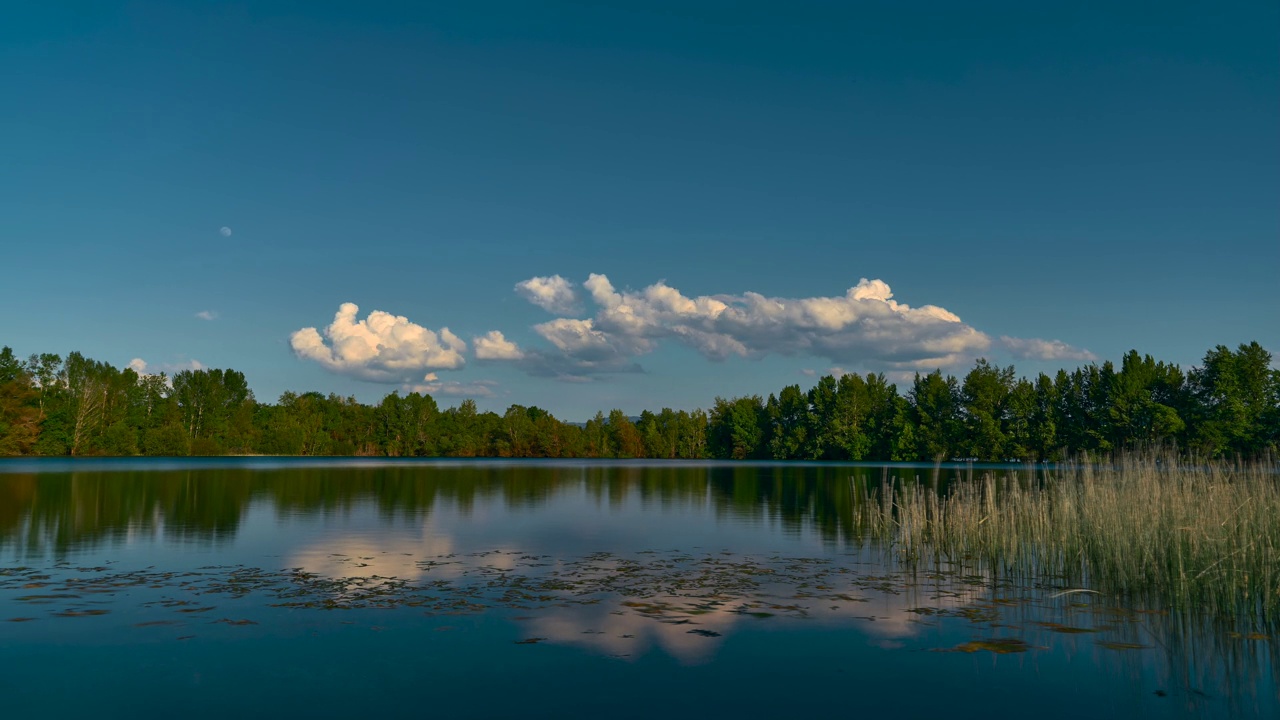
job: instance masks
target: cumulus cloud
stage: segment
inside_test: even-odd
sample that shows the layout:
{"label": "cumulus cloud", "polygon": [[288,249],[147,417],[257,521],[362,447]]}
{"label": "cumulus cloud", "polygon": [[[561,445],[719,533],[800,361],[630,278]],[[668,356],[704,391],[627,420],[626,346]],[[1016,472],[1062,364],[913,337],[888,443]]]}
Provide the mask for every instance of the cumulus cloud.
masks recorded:
{"label": "cumulus cloud", "polygon": [[214,320],[219,316],[216,312],[208,310],[204,310],[199,312],[195,314],[195,317],[202,320],[210,321]]}
{"label": "cumulus cloud", "polygon": [[549,312],[557,314],[573,314],[580,310],[579,301],[573,283],[558,275],[546,277],[534,277],[516,284],[515,289],[520,296]]}
{"label": "cumulus cloud", "polygon": [[335,315],[332,323],[321,331],[313,327],[303,328],[291,334],[290,345],[299,358],[313,361],[334,372],[376,382],[398,383],[419,381],[428,371],[443,369],[457,369],[465,365],[466,343],[444,327],[438,333],[410,321],[406,317],[375,310],[362,320],[357,318],[358,306],[353,303],[343,303]]}
{"label": "cumulus cloud", "polygon": [[483,336],[474,337],[472,342],[475,350],[475,357],[480,360],[520,360],[524,355],[523,351],[513,342],[506,339],[502,332],[494,330]]}
{"label": "cumulus cloud", "polygon": [[592,321],[562,318],[537,325],[534,329],[555,347],[550,351],[534,348],[522,348],[498,331],[492,331],[483,336],[473,337],[476,359],[483,361],[512,361],[528,374],[539,377],[551,377],[568,381],[584,381],[591,375],[606,373],[627,373],[642,372],[642,368],[627,355],[609,343],[607,338],[592,329]]}
{"label": "cumulus cloud", "polygon": [[[487,363],[508,363],[533,376],[585,382],[603,374],[645,372],[636,360],[666,343],[685,346],[713,361],[774,355],[813,358],[830,368],[828,373],[879,371],[889,377],[911,378],[915,372],[961,366],[995,347],[1021,359],[1095,361],[1093,353],[1056,340],[991,337],[963,321],[957,314],[935,304],[910,305],[899,301],[884,280],[862,278],[840,296],[778,297],[755,292],[689,296],[661,280],[639,290],[619,289],[604,274],[591,274],[579,287],[559,275],[535,277],[516,284],[515,291],[531,303],[560,316],[531,327],[538,339],[518,344],[496,329],[472,338],[475,359]],[[468,345],[443,326],[437,333],[400,316],[376,310],[360,320],[356,304],[343,303],[327,328],[303,328],[290,335],[291,348],[299,358],[316,362],[334,372],[442,395],[492,395],[492,382],[441,382],[434,371],[463,368]],[[811,369],[801,371],[812,378],[817,372]]]}
{"label": "cumulus cloud", "polygon": [[405,385],[407,391],[436,396],[476,398],[474,397],[494,397],[498,382],[487,380],[481,380],[469,382],[451,381],[442,381],[432,372],[425,377],[425,382]]}
{"label": "cumulus cloud", "polygon": [[1047,340],[1036,338],[1017,338],[1006,336],[1000,336],[1000,344],[1015,357],[1022,359],[1041,360],[1054,360],[1093,361],[1097,360],[1097,356],[1089,350],[1075,347],[1058,340]]}
{"label": "cumulus cloud", "polygon": [[585,359],[555,351],[527,350],[516,364],[529,375],[537,377],[546,377],[568,382],[588,382],[595,376],[606,374],[644,373],[644,369],[630,357],[617,353],[596,359]]}
{"label": "cumulus cloud", "polygon": [[126,366],[133,370],[140,376],[157,375],[161,373],[171,374],[187,370],[197,371],[207,368],[204,364],[195,359],[191,359],[170,363],[151,364],[141,358],[134,357]]}
{"label": "cumulus cloud", "polygon": [[[618,291],[604,274],[591,274],[582,286],[597,309],[593,317],[582,319],[563,317],[534,326],[534,330],[555,348],[570,375],[613,370],[634,365],[632,358],[650,352],[664,339],[682,344],[715,361],[733,356],[756,358],[771,354],[816,356],[841,364],[860,364],[891,369],[923,369],[958,364],[989,348],[992,340],[951,312],[935,305],[910,306],[895,300],[889,286],[881,280],[862,279],[842,296],[793,298],[769,297],[755,292],[690,297],[661,281],[638,291]],[[539,367],[544,370],[554,355],[538,353]],[[536,355],[525,350],[525,360]]]}

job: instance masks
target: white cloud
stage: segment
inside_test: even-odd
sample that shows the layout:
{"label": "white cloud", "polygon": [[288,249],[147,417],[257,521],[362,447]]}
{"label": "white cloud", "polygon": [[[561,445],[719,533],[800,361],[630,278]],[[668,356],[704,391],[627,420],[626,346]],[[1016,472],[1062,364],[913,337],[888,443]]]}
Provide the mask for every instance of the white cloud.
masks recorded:
{"label": "white cloud", "polygon": [[483,336],[473,337],[473,343],[475,350],[475,357],[480,360],[520,360],[524,355],[523,351],[513,342],[506,339],[502,332],[494,330]]}
{"label": "white cloud", "polygon": [[1059,360],[1092,361],[1097,360],[1097,356],[1089,350],[1075,347],[1058,340],[1047,340],[1036,338],[1017,338],[1006,336],[1000,336],[1000,343],[1015,357],[1023,359],[1042,360]]}
{"label": "white cloud", "polygon": [[322,333],[313,327],[303,328],[291,334],[290,345],[299,358],[314,361],[334,372],[376,382],[415,382],[424,372],[440,369],[457,369],[465,364],[466,343],[443,327],[438,334],[401,316],[374,310],[363,320],[357,320],[358,306],[353,303],[343,303],[331,323]]}
{"label": "white cloud", "polygon": [[516,284],[515,289],[523,298],[549,312],[557,314],[573,314],[580,310],[579,302],[573,283],[558,275],[547,277],[534,277]]}
{"label": "white cloud", "polygon": [[[477,361],[510,363],[531,375],[583,382],[601,374],[645,372],[635,360],[668,342],[683,345],[716,362],[735,357],[756,359],[771,355],[808,357],[823,361],[837,377],[850,368],[906,378],[919,371],[962,366],[996,346],[1019,358],[1046,360],[1095,360],[1094,354],[1056,340],[1000,337],[998,341],[963,321],[957,314],[935,304],[912,306],[897,300],[887,282],[863,278],[839,296],[771,297],[757,292],[688,296],[661,280],[640,290],[617,289],[604,274],[590,274],[578,294],[573,283],[558,275],[531,278],[515,285],[516,292],[534,304],[554,312],[566,312],[587,299],[593,310],[589,317],[560,316],[531,327],[542,341],[521,346],[496,330],[472,337]],[[468,345],[444,327],[438,333],[399,316],[376,310],[361,321],[356,304],[343,303],[327,328],[303,328],[290,335],[290,344],[298,358],[314,361],[334,372],[444,395],[491,395],[488,383],[441,382],[433,371],[463,368]],[[801,371],[812,378],[817,371]]]}
{"label": "white cloud", "polygon": [[556,350],[522,349],[520,357],[514,360],[515,365],[530,375],[538,377],[546,377],[568,382],[590,382],[593,376],[604,374],[635,373],[644,373],[643,368],[630,357],[619,353],[602,354],[592,359],[572,356]]}
{"label": "white cloud", "polygon": [[469,382],[449,381],[441,381],[432,373],[425,377],[426,382],[413,384],[405,384],[404,389],[409,392],[416,392],[434,396],[457,397],[493,397],[498,383],[494,381],[482,380]]}
{"label": "white cloud", "polygon": [[618,357],[645,353],[653,349],[654,343],[646,338],[614,333],[607,333],[596,329],[594,319],[581,320],[568,318],[560,318],[534,326],[534,330],[562,352],[578,359],[593,362],[608,361]]}
{"label": "white cloud", "polygon": [[[569,375],[614,370],[631,364],[630,358],[652,351],[661,340],[672,340],[690,347],[714,361],[734,356],[756,358],[771,354],[813,356],[844,364],[858,364],[889,369],[929,369],[963,363],[990,347],[991,339],[942,307],[931,305],[915,307],[894,300],[890,287],[883,281],[863,279],[842,296],[795,298],[768,297],[758,293],[688,297],[662,280],[639,291],[618,291],[604,274],[592,274],[583,285],[598,311],[588,319],[560,318],[534,326],[534,330],[557,349]],[[545,372],[556,356],[541,353],[535,366]]]}
{"label": "white cloud", "polygon": [[140,376],[158,375],[164,373],[171,375],[175,373],[187,370],[196,371],[206,369],[205,365],[196,359],[192,359],[171,363],[151,364],[141,358],[134,357],[126,366],[133,370]]}
{"label": "white cloud", "polygon": [[208,321],[214,320],[219,316],[215,311],[205,310],[197,313],[195,315],[196,318]]}
{"label": "white cloud", "polygon": [[534,330],[554,346],[554,351],[522,348],[499,331],[491,331],[483,336],[472,337],[476,359],[487,361],[511,361],[531,375],[542,377],[552,377],[567,381],[584,381],[591,375],[603,373],[621,373],[641,372],[641,367],[632,361],[629,354],[621,351],[603,334],[593,330],[591,320],[580,320],[569,318],[560,318],[535,326]]}

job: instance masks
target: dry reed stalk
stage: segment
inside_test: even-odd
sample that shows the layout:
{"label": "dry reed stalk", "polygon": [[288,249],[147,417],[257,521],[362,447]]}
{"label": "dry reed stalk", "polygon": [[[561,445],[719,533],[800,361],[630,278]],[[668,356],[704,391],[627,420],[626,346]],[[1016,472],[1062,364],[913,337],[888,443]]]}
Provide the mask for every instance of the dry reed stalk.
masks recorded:
{"label": "dry reed stalk", "polygon": [[940,562],[967,563],[1032,582],[1049,580],[1120,596],[1156,599],[1167,605],[1258,616],[1271,621],[1280,617],[1280,473],[1274,462],[1181,464],[1169,456],[1124,456],[1105,463],[1081,463],[1054,469],[1033,468],[959,479],[944,494],[919,484],[890,479],[876,493],[865,487],[857,524],[912,562],[931,557]]}

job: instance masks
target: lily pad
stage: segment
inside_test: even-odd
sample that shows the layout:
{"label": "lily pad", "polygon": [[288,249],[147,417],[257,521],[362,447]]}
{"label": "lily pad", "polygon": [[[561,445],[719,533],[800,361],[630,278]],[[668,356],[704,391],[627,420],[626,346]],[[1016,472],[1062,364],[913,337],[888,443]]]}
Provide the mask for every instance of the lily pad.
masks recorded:
{"label": "lily pad", "polygon": [[969,653],[984,651],[1000,654],[1023,653],[1034,647],[1019,638],[991,638],[963,643],[945,651]]}
{"label": "lily pad", "polygon": [[1114,641],[1098,641],[1097,644],[1103,648],[1118,651],[1150,649],[1151,646],[1137,643]]}

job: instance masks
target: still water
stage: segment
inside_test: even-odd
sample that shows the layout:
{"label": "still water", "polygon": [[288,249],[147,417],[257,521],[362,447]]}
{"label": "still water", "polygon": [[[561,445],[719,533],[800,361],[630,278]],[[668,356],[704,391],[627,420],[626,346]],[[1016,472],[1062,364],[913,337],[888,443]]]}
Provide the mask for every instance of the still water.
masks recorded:
{"label": "still water", "polygon": [[224,717],[228,715],[340,717],[775,717],[809,715],[969,717],[1280,717],[1275,641],[1266,635],[1240,636],[1207,620],[1046,581],[1027,587],[984,569],[912,566],[860,536],[850,518],[854,481],[896,476],[942,483],[963,469],[899,466],[522,462],[432,462],[255,460],[0,461],[0,689],[6,717]]}

